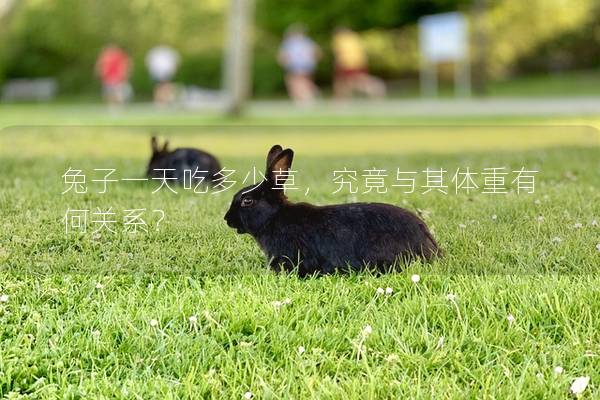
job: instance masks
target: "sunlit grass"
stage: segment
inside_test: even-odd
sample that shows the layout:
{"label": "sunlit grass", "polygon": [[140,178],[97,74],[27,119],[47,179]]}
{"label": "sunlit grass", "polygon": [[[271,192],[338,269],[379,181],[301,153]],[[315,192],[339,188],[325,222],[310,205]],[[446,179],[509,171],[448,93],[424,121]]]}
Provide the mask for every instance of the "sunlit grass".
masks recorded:
{"label": "sunlit grass", "polygon": [[[222,219],[233,193],[196,195],[182,190],[177,195],[164,191],[152,195],[154,183],[116,182],[105,195],[91,182],[87,194],[65,193],[61,176],[69,166],[88,172],[88,183],[94,168],[116,168],[118,177],[141,177],[149,150],[148,129],[92,127],[22,129],[4,132],[0,144],[3,173],[0,177],[0,293],[9,297],[0,306],[0,395],[28,394],[39,397],[240,398],[249,391],[257,398],[567,398],[570,384],[578,376],[592,377],[584,396],[597,397],[600,378],[600,306],[598,269],[600,264],[600,200],[599,153],[596,132],[579,128],[409,127],[218,127],[162,129],[175,146],[202,146],[221,157],[224,165],[237,170],[239,181],[252,167],[263,168],[266,149],[276,142],[296,149],[297,185],[311,190],[290,192],[291,199],[326,204],[359,200],[390,202],[422,213],[447,255],[429,265],[413,264],[403,271],[376,277],[367,273],[307,279],[268,272],[262,252],[250,237],[237,235]],[[335,193],[331,171],[345,167],[360,170],[375,167],[389,170],[421,171],[428,167],[447,169],[448,194],[405,194],[391,189],[387,194]],[[166,217],[157,229],[156,220],[148,217],[148,232],[136,235],[125,234],[119,221],[116,233],[66,235],[62,218],[67,208],[113,208],[119,217],[126,208],[164,209]],[[458,167],[476,170],[497,166],[539,168],[535,194],[456,194],[449,178]],[[377,289],[390,287],[394,294],[379,294]],[[412,274],[420,274],[419,283],[411,281]]]}
{"label": "sunlit grass", "polygon": [[[237,126],[225,125],[178,127],[77,127],[64,126],[52,127],[20,127],[6,128],[0,136],[0,155],[11,156],[17,150],[29,157],[46,157],[51,156],[69,159],[74,155],[83,153],[92,158],[114,157],[139,160],[148,159],[150,138],[153,134],[169,140],[172,148],[181,147],[198,147],[208,149],[222,157],[264,157],[265,150],[275,142],[293,148],[305,157],[324,156],[401,155],[414,153],[455,154],[482,151],[495,151],[510,152],[564,145],[590,146],[600,144],[600,132],[591,126],[581,125],[500,125],[486,124],[478,126],[411,126],[393,125],[373,127],[367,126],[308,126],[304,125],[252,126]],[[46,139],[40,142],[40,135]]]}

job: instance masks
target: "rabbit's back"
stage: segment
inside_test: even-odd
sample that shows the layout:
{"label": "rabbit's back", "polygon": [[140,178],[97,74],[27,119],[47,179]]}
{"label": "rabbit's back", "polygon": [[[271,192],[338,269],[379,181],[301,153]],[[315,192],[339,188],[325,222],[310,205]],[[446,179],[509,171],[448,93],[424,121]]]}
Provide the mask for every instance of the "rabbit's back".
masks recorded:
{"label": "rabbit's back", "polygon": [[359,215],[353,225],[359,227],[354,238],[355,253],[365,260],[374,265],[389,265],[399,258],[410,259],[418,256],[428,260],[440,254],[438,245],[424,222],[415,214],[405,209],[388,204],[376,203],[358,204],[356,208],[350,205],[349,209],[341,212],[355,213]]}
{"label": "rabbit's back", "polygon": [[221,169],[220,165],[217,159],[210,154],[200,150],[192,148],[178,148],[170,153],[165,159],[163,163],[165,169],[170,169],[169,174],[171,178],[176,178],[178,182],[183,183],[184,179],[185,171],[192,171],[187,173],[197,179],[203,178],[209,181],[214,180],[215,176]]}

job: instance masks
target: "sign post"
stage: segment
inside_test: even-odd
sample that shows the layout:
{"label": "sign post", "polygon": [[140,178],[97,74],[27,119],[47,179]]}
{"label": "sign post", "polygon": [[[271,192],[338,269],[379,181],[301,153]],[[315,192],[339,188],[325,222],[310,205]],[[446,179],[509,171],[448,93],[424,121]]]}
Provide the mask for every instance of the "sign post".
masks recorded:
{"label": "sign post", "polygon": [[422,96],[437,96],[438,88],[437,65],[442,62],[454,62],[455,94],[462,96],[469,96],[471,91],[470,64],[468,46],[468,30],[466,18],[461,12],[448,13],[425,16],[419,20],[419,45],[421,54],[420,77]]}

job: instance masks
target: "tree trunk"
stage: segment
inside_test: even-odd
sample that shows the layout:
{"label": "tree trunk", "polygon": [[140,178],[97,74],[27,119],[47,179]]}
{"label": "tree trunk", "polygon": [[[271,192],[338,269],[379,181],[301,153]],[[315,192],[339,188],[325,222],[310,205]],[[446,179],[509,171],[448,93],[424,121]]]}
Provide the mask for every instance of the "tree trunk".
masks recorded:
{"label": "tree trunk", "polygon": [[226,114],[235,116],[240,115],[243,111],[245,103],[251,91],[251,71],[252,31],[254,11],[254,0],[231,0],[228,21],[228,35],[224,69],[224,84],[226,95]]}
{"label": "tree trunk", "polygon": [[487,95],[487,60],[488,56],[487,47],[488,43],[486,14],[488,5],[486,0],[474,0],[473,9],[473,44],[474,52],[472,78],[473,80],[473,91],[476,95],[483,96]]}

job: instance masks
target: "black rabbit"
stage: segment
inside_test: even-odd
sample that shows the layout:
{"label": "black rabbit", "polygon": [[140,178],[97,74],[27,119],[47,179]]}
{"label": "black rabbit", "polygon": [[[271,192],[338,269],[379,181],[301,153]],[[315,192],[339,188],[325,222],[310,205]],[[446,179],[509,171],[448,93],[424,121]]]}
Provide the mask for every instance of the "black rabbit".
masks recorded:
{"label": "black rabbit", "polygon": [[379,203],[358,203],[323,206],[316,206],[306,203],[291,203],[285,195],[282,186],[288,176],[293,158],[293,151],[276,145],[268,153],[265,180],[258,184],[244,188],[235,195],[225,218],[227,224],[241,234],[247,233],[253,236],[269,259],[271,267],[289,271],[297,266],[301,276],[319,273],[323,274],[335,272],[336,268],[358,270],[368,267],[384,272],[397,262],[409,262],[417,257],[429,260],[441,253],[435,240],[424,222],[412,212],[392,205]]}
{"label": "black rabbit", "polygon": [[186,179],[191,184],[192,181],[202,181],[208,184],[213,184],[217,174],[221,169],[220,163],[213,155],[201,150],[192,148],[178,148],[172,151],[168,150],[168,142],[167,140],[161,148],[159,148],[157,138],[153,136],[151,140],[152,155],[147,167],[147,176],[155,178],[161,178],[176,179],[178,183],[183,184]]}

